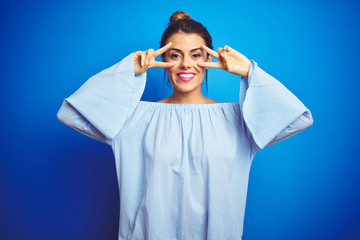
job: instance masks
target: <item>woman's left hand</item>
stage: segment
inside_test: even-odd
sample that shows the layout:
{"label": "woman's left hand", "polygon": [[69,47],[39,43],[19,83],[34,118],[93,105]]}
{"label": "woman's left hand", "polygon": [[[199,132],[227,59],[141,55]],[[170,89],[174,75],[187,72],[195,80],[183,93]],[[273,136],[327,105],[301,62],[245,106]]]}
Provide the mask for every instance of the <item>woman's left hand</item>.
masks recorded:
{"label": "woman's left hand", "polygon": [[200,46],[208,53],[219,60],[218,62],[204,62],[196,64],[200,67],[211,68],[217,68],[222,69],[226,71],[243,77],[248,79],[248,74],[251,63],[251,61],[242,54],[233,49],[226,45],[224,48],[219,47],[217,52],[209,48],[205,45]]}

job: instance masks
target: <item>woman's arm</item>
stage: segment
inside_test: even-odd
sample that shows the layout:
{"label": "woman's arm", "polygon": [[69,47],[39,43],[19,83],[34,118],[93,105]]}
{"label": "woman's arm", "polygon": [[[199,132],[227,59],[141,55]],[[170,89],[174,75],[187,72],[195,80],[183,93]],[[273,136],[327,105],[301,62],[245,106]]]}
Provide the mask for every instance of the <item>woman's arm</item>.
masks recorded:
{"label": "woman's arm", "polygon": [[130,119],[143,93],[146,82],[146,72],[149,68],[156,67],[172,67],[173,63],[164,63],[155,61],[155,57],[161,54],[171,47],[172,42],[154,52],[153,48],[146,51],[138,51],[133,53],[114,65],[100,72],[89,79],[74,93],[69,97],[65,99],[56,117],[66,125],[88,136],[105,143],[110,144],[112,140],[121,130],[126,121]]}
{"label": "woman's arm", "polygon": [[239,98],[242,115],[252,139],[256,143],[255,148],[257,150],[273,145],[286,139],[296,134],[309,127],[313,124],[313,119],[310,110],[289,90],[280,82],[260,68],[255,61],[251,61],[251,63],[248,74],[248,80],[243,77],[241,78]]}
{"label": "woman's arm", "polygon": [[218,62],[206,63],[200,63],[198,66],[219,68],[234,74],[241,76],[239,99],[242,114],[241,119],[245,122],[246,130],[248,137],[253,143],[255,150],[262,149],[284,140],[296,134],[312,125],[313,121],[310,110],[292,93],[286,87],[273,77],[258,67],[257,63],[248,59],[243,55],[235,50],[227,46],[218,49],[219,54],[203,45],[203,49],[219,60]]}
{"label": "woman's arm", "polygon": [[84,134],[102,142],[110,144],[111,140],[117,135],[126,121],[131,115],[140,99],[144,90],[146,81],[146,73],[135,75],[133,59],[133,54],[130,54],[122,60],[114,65],[100,72],[87,80],[77,91],[67,98],[65,98],[61,107],[57,114],[57,118],[66,125]]}

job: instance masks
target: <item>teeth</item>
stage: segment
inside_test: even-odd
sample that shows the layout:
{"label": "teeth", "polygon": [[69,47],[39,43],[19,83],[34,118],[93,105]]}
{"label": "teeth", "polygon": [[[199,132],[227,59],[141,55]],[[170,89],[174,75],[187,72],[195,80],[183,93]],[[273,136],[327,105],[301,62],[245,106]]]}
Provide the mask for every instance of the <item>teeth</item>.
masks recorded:
{"label": "teeth", "polygon": [[179,74],[179,76],[185,78],[189,78],[194,76],[194,74]]}

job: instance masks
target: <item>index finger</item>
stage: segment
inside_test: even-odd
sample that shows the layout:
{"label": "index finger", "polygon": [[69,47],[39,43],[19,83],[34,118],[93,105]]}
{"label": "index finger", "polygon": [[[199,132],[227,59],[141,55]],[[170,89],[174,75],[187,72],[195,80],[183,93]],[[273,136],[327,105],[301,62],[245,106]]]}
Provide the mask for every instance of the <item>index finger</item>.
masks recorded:
{"label": "index finger", "polygon": [[205,45],[203,44],[201,47],[208,53],[214,57],[218,59],[220,58],[220,55],[215,51],[209,48]]}
{"label": "index finger", "polygon": [[173,42],[170,42],[164,46],[163,47],[159,49],[154,52],[154,56],[156,57],[160,55],[166,51],[171,47],[172,43]]}

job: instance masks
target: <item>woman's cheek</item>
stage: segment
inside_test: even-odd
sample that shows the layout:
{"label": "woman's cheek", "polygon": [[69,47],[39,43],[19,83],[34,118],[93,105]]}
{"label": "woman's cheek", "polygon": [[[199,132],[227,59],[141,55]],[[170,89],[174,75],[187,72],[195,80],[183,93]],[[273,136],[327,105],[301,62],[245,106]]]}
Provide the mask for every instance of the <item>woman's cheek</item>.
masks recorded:
{"label": "woman's cheek", "polygon": [[175,64],[171,67],[167,68],[167,70],[170,74],[171,73],[176,70],[179,64],[178,62],[174,61],[169,61],[169,63],[173,63]]}
{"label": "woman's cheek", "polygon": [[206,70],[202,67],[199,67],[197,64],[197,63],[206,62],[206,59],[200,59],[196,61],[194,67],[195,65],[195,69],[200,72],[204,72]]}
{"label": "woman's cheek", "polygon": [[174,63],[174,66],[171,68],[175,68],[179,66],[180,65],[180,61],[178,61],[174,60],[169,62]]}
{"label": "woman's cheek", "polygon": [[[194,66],[196,70],[200,73],[204,71],[204,68],[197,66],[198,61],[197,64],[196,62]],[[200,61],[199,60],[199,62],[200,62]]]}

